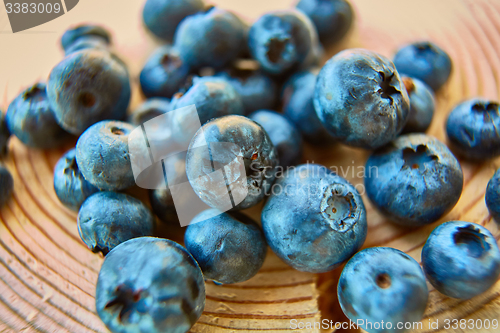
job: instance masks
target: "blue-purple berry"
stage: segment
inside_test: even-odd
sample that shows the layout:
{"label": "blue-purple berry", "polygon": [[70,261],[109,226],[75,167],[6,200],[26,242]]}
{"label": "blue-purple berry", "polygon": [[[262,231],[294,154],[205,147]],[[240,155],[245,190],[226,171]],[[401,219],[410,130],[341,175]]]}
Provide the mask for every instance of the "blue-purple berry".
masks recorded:
{"label": "blue-purple berry", "polygon": [[77,212],[85,200],[91,195],[100,190],[84,179],[76,162],[75,149],[73,148],[65,153],[58,161],[54,170],[54,190],[59,200],[67,207]]}
{"label": "blue-purple berry", "polygon": [[170,240],[150,237],[140,237],[125,242],[119,245],[106,256],[98,276],[96,291],[96,309],[97,313],[106,326],[113,332],[128,333],[142,332],[155,333],[185,333],[192,327],[202,314],[205,304],[205,287],[202,273],[198,265],[191,255],[180,245]]}
{"label": "blue-purple berry", "polygon": [[462,299],[469,299],[483,293],[496,283],[500,274],[500,251],[495,238],[489,230],[478,224],[462,221],[451,221],[439,225],[430,235],[422,250],[422,262],[424,270],[429,281],[435,288],[446,296]]}
{"label": "blue-purple berry", "polygon": [[105,255],[119,244],[133,238],[152,235],[154,231],[154,219],[149,209],[139,200],[127,194],[103,191],[95,193],[86,199],[80,208],[77,221],[78,231],[82,240],[92,252],[101,252]]}
{"label": "blue-purple berry", "polygon": [[72,136],[62,128],[58,123],[55,115],[47,97],[46,87],[45,83],[39,82],[21,92],[11,103],[8,108],[5,119],[9,132],[16,136],[19,140],[29,147],[46,149],[58,147],[67,142]]}
{"label": "blue-purple berry", "polygon": [[135,181],[134,175],[132,169],[128,145],[128,137],[134,128],[133,126],[127,123],[116,121],[102,121],[93,125],[82,134],[79,139],[76,146],[76,159],[80,170],[86,180],[96,187],[102,190],[111,191],[123,190],[134,185]]}
{"label": "blue-purple berry", "polygon": [[267,245],[262,231],[255,221],[240,213],[229,214],[213,209],[209,209],[198,214],[187,228],[184,239],[187,250],[192,254],[200,266],[205,278],[224,284],[231,284],[245,281],[255,276],[263,264],[267,251]]}
{"label": "blue-purple berry", "polygon": [[131,94],[128,72],[124,65],[114,56],[108,52],[90,49],[73,53],[66,57],[52,69],[47,86],[47,93],[49,101],[58,122],[64,129],[74,134],[81,134],[89,127],[98,121],[112,119],[122,121],[125,117]]}

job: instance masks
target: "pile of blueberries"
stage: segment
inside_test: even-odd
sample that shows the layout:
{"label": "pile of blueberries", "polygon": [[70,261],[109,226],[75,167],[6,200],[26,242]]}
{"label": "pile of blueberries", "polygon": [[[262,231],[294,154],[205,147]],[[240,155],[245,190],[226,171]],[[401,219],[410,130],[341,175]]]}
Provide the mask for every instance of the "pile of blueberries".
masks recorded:
{"label": "pile of blueberries", "polygon": [[[367,218],[363,199],[354,186],[322,164],[301,164],[303,141],[328,151],[337,143],[372,151],[366,163],[365,185],[368,198],[377,209],[391,221],[405,227],[420,227],[437,221],[454,207],[462,194],[463,173],[455,154],[466,160],[483,161],[500,155],[500,110],[497,102],[477,98],[461,102],[449,115],[446,125],[449,147],[425,133],[432,121],[435,107],[434,95],[447,81],[453,68],[451,58],[433,42],[417,41],[398,49],[393,60],[366,49],[343,50],[320,65],[324,49],[343,39],[353,23],[353,8],[344,0],[300,0],[295,8],[267,13],[249,26],[232,12],[205,4],[200,0],[147,0],[143,8],[143,22],[150,32],[166,43],[150,56],[138,77],[145,100],[137,109],[127,112],[131,95],[130,74],[125,63],[112,50],[110,33],[99,25],[84,24],[67,30],[60,41],[66,55],[52,70],[47,82],[37,82],[14,99],[0,120],[0,152],[8,155],[8,139],[12,134],[29,147],[45,149],[58,147],[79,136],[75,147],[63,155],[54,169],[54,188],[59,200],[67,207],[78,212],[77,228],[84,243],[93,251],[106,256],[97,281],[96,310],[111,332],[186,332],[201,316],[205,303],[205,279],[222,285],[246,281],[255,275],[263,265],[268,245],[277,256],[296,270],[315,273],[326,272],[345,264],[338,285],[338,299],[345,314],[352,320],[393,323],[393,328],[383,332],[397,332],[395,323],[421,320],[428,301],[426,278],[441,294],[466,300],[485,291],[496,282],[500,274],[500,252],[495,238],[483,225],[455,220],[437,226],[422,249],[422,268],[413,258],[398,250],[381,246],[360,251],[367,236]],[[135,198],[129,135],[137,127],[154,118],[194,103],[202,126],[193,137],[182,138],[192,149],[204,140],[209,144],[232,143],[238,146],[245,172],[230,175],[220,192],[238,184],[247,189],[245,198],[228,211],[212,192],[211,177],[215,163],[227,163],[225,154],[207,159],[191,149],[163,165],[169,180],[188,181],[198,195],[211,208],[198,214],[185,230],[184,247],[171,240],[155,237],[158,223],[174,228],[179,222],[170,188],[149,190],[149,204]],[[487,185],[486,204],[495,220],[500,222],[500,169]],[[0,167],[0,204],[6,204],[13,189],[13,180],[7,168]],[[239,211],[263,202],[261,225]],[[283,191],[271,191],[276,185]]]}

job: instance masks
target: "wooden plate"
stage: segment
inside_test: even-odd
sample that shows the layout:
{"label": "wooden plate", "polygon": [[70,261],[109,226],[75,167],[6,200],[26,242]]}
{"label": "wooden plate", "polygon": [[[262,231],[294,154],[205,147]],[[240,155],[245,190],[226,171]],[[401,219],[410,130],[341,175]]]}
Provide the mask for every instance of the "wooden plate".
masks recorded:
{"label": "wooden plate", "polygon": [[[0,212],[0,332],[108,332],[95,313],[94,302],[94,288],[102,258],[90,252],[80,241],[76,226],[76,214],[64,208],[55,196],[52,185],[53,166],[64,150],[39,151],[28,149],[14,138],[10,144],[11,154],[5,162],[15,178],[15,191],[12,199]],[[400,44],[427,38],[443,47],[452,56],[454,69],[449,82],[437,95],[437,111],[429,133],[445,142],[444,120],[453,106],[464,99],[477,96],[498,100],[500,89],[500,1],[486,0],[422,0],[413,2],[397,0],[352,0],[356,13],[356,22],[348,37],[339,45],[327,51],[328,57],[344,47],[364,47],[391,57]],[[318,322],[322,319],[345,321],[339,309],[335,294],[339,270],[326,274],[316,275],[294,271],[270,253],[264,267],[256,277],[244,283],[226,286],[207,285],[207,304],[203,315],[191,332],[281,332],[291,329],[290,320],[296,319],[297,323]],[[373,209],[368,199],[364,197],[368,211],[369,233],[365,246],[390,246],[405,251],[419,261],[422,246],[431,230],[441,222],[456,219],[466,220],[484,225],[500,238],[500,231],[485,207],[484,194],[487,182],[500,165],[500,159],[473,165],[462,160],[465,182],[461,199],[452,211],[435,224],[414,231],[391,225]],[[454,300],[443,296],[431,288],[429,305],[420,332],[494,332],[490,329],[480,329],[470,325],[470,320],[500,320],[500,281],[491,290],[469,301]],[[308,146],[303,160],[337,168],[347,178],[361,188],[363,181],[358,172],[368,157],[368,152],[339,146],[327,151]],[[136,77],[145,57],[155,44],[148,40],[145,52],[139,55],[118,44],[130,66],[132,74]],[[215,1],[252,19],[257,14],[248,1],[227,1]],[[467,320],[466,326],[446,329],[446,319]],[[260,206],[248,212],[258,218]],[[135,92],[133,104],[140,102],[140,95]],[[320,329],[305,329],[304,332],[316,332]],[[243,3],[251,9],[243,11]]]}

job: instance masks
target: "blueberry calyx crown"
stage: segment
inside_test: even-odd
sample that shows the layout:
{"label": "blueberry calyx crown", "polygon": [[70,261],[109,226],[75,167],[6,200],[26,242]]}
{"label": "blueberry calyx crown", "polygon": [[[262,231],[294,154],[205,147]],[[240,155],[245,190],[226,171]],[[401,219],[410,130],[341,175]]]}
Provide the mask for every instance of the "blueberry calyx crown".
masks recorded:
{"label": "blueberry calyx crown", "polygon": [[422,53],[429,51],[435,51],[433,45],[432,45],[428,42],[421,42],[415,44],[415,49],[416,47],[417,52]]}
{"label": "blueberry calyx crown", "polygon": [[207,13],[216,8],[214,5],[206,5],[203,11],[203,13]]}
{"label": "blueberry calyx crown", "polygon": [[131,314],[134,310],[138,311],[137,307],[139,302],[143,297],[144,290],[135,290],[126,284],[125,283],[117,286],[114,293],[115,297],[105,305],[105,309],[109,311],[119,311],[118,320],[123,323],[129,320]]}
{"label": "blueberry calyx crown", "polygon": [[173,68],[179,68],[181,67],[183,62],[182,61],[178,56],[170,54],[164,54],[162,57],[160,62],[163,67],[166,68],[172,67]]}
{"label": "blueberry calyx crown", "polygon": [[126,131],[123,129],[116,127],[112,127],[110,130],[112,134],[117,135],[125,135]]}
{"label": "blueberry calyx crown", "polygon": [[94,106],[96,103],[96,99],[95,95],[89,92],[82,92],[78,97],[78,103],[82,106],[86,108],[90,108]]}
{"label": "blueberry calyx crown", "polygon": [[[478,101],[471,106],[472,111],[478,113],[482,113],[485,120],[489,120],[490,118],[490,113],[498,113],[499,109],[499,104],[494,102],[490,102]],[[468,134],[470,138],[469,133],[465,133]]]}
{"label": "blueberry calyx crown", "polygon": [[31,99],[43,92],[45,89],[44,85],[38,84],[36,84],[26,90],[23,94],[23,99],[26,100]]}
{"label": "blueberry calyx crown", "polygon": [[390,287],[392,283],[391,277],[386,273],[380,273],[376,275],[375,280],[377,286],[383,289],[386,289]]}
{"label": "blueberry calyx crown", "polygon": [[402,168],[420,169],[420,167],[430,162],[438,160],[438,157],[430,152],[427,146],[423,144],[419,144],[416,149],[409,147],[403,149],[402,153],[402,157],[404,161]]}
{"label": "blueberry calyx crown", "polygon": [[323,198],[320,205],[321,213],[329,222],[330,227],[335,230],[340,232],[344,232],[352,228],[357,221],[358,207],[356,200],[352,192],[348,190],[345,185],[336,183],[328,186],[324,193]]}
{"label": "blueberry calyx crown", "polygon": [[268,50],[266,54],[266,55],[268,59],[271,63],[278,63],[281,57],[282,52],[284,51],[290,39],[289,37],[281,38],[275,37],[270,39],[269,44]]}
{"label": "blueberry calyx crown", "polygon": [[74,176],[76,176],[78,174],[79,170],[79,168],[76,161],[76,156],[75,158],[74,156],[70,158],[66,157],[66,166],[63,171],[65,175],[71,174]]}
{"label": "blueberry calyx crown", "polygon": [[458,246],[465,248],[468,255],[474,258],[481,258],[484,254],[490,250],[490,246],[485,239],[485,235],[481,233],[480,229],[475,227],[471,224],[464,227],[458,227],[456,231],[453,235],[453,242]]}
{"label": "blueberry calyx crown", "polygon": [[393,79],[395,76],[395,72],[391,72],[388,76],[387,74],[381,71],[377,73],[380,75],[381,81],[379,85],[380,85],[380,89],[378,91],[381,95],[382,98],[388,99],[390,100],[390,104],[392,105],[394,100],[393,95],[402,93],[399,90],[394,87],[393,83]]}

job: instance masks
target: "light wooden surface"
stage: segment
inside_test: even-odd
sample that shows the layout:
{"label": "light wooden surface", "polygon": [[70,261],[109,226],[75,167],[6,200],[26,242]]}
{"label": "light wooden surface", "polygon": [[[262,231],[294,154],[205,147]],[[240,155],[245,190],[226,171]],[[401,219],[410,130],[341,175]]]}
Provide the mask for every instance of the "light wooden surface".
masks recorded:
{"label": "light wooden surface", "polygon": [[[5,162],[15,178],[15,191],[12,199],[0,212],[0,332],[107,332],[94,311],[94,288],[102,258],[90,252],[80,241],[76,226],[76,214],[66,209],[58,202],[52,187],[52,169],[63,150],[39,151],[27,149],[15,138],[11,142],[11,155]],[[404,1],[399,0],[352,0],[356,13],[356,22],[348,37],[339,45],[327,51],[328,56],[346,47],[366,47],[390,57],[401,44],[419,39],[430,39],[442,46],[452,57],[454,68],[450,81],[437,95],[437,111],[429,132],[441,140],[446,141],[443,125],[445,118],[453,105],[469,97],[480,96],[498,100],[500,92],[500,1],[486,0],[477,1],[439,0]],[[290,319],[296,319],[302,323],[319,321],[323,318],[344,321],[336,300],[336,281],[340,270],[316,276],[291,270],[270,253],[263,269],[256,277],[244,283],[228,286],[207,285],[207,307],[199,322],[193,327],[192,332],[243,332],[252,331],[281,332],[290,329]],[[390,246],[403,250],[419,261],[421,248],[431,230],[440,222],[457,219],[481,223],[500,238],[500,231],[487,212],[484,201],[484,191],[488,180],[500,165],[500,159],[476,165],[462,162],[465,184],[461,199],[455,208],[439,222],[425,228],[410,230],[391,225],[375,212],[365,195],[365,203],[368,209],[369,235],[365,246]],[[500,281],[490,291],[469,301],[452,300],[431,289],[428,308],[420,332],[494,332],[482,329],[444,330],[445,319],[500,319]],[[89,11],[84,19],[107,24],[114,32],[118,50],[129,64],[134,81],[145,59],[155,44],[141,29],[138,14],[130,25],[127,16],[116,17],[116,13],[95,12],[98,19],[92,19]],[[361,186],[360,168],[365,162],[369,153],[340,146],[324,151],[308,145],[303,160],[338,168],[353,183]],[[45,60],[38,66],[43,70],[27,72],[14,78],[13,64],[6,65],[2,59],[0,66],[1,85],[9,83],[1,100],[4,109],[22,87],[47,74],[50,69]],[[285,6],[293,1],[226,1],[214,1],[226,8],[236,10],[249,19],[255,19],[262,11]],[[17,47],[2,34],[3,50]],[[437,331],[427,326],[438,319],[440,325]],[[136,12],[143,1],[129,1]],[[140,102],[140,95],[135,90],[133,106]],[[259,206],[248,212],[255,217],[259,216]],[[50,59],[54,65],[59,59],[50,55]],[[310,333],[318,330],[303,330]]]}

